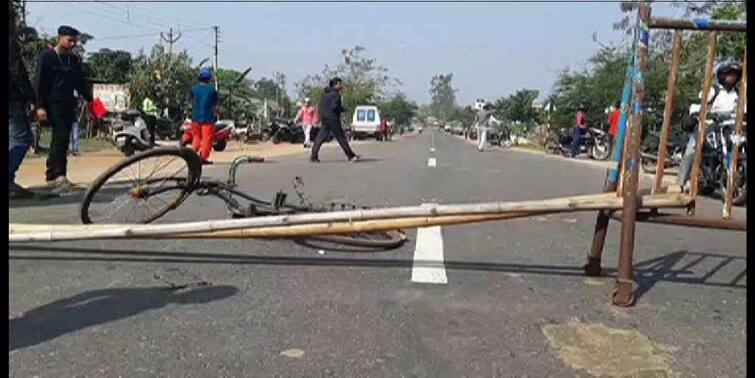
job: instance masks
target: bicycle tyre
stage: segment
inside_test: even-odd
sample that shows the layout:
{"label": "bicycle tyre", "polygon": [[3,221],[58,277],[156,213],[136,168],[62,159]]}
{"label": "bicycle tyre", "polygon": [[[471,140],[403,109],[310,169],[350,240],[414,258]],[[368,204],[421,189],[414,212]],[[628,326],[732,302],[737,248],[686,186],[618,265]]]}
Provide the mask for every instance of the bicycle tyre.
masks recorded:
{"label": "bicycle tyre", "polygon": [[[373,248],[383,248],[387,249],[400,247],[408,240],[404,232],[399,230],[390,230],[388,231],[381,231],[365,232],[352,234],[322,235],[308,237],[308,239],[317,240],[346,245]],[[373,237],[368,239],[368,235]]]}
{"label": "bicycle tyre", "polygon": [[152,149],[132,156],[122,160],[115,165],[109,168],[92,182],[85,194],[80,209],[80,218],[83,224],[90,224],[94,223],[90,214],[90,208],[96,194],[101,190],[108,180],[138,161],[161,156],[175,156],[180,158],[185,161],[188,169],[186,183],[181,189],[181,194],[171,203],[169,203],[152,216],[145,219],[140,222],[145,224],[153,221],[163,216],[169,211],[174,209],[183,202],[194,189],[201,176],[202,167],[200,157],[193,151],[186,148],[164,148]]}

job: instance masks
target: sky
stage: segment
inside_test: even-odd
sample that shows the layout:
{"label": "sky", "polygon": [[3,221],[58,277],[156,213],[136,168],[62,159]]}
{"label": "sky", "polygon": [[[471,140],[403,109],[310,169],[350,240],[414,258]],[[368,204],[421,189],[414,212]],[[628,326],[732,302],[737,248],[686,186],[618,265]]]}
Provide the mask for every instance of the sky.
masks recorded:
{"label": "sky", "polygon": [[[585,69],[589,56],[600,46],[592,40],[594,32],[602,44],[621,43],[623,33],[612,30],[612,24],[622,16],[617,2],[415,3],[389,3],[367,2],[341,3],[229,3],[214,1],[185,3],[39,1],[29,0],[27,22],[41,31],[53,33],[61,23],[71,25],[95,37],[87,46],[87,51],[94,51],[104,47],[137,53],[141,49],[149,50],[171,27],[184,32],[174,46],[174,51],[186,49],[195,63],[212,56],[214,37],[211,27],[216,24],[220,29],[219,66],[241,71],[251,66],[250,78],[271,77],[276,70],[287,75],[287,92],[293,96],[295,82],[309,74],[319,73],[327,63],[332,66],[338,63],[340,50],[358,45],[366,48],[365,54],[375,59],[403,83],[395,88],[421,104],[429,102],[429,82],[434,74],[452,73],[458,104],[471,104],[477,97],[491,100],[511,94],[524,87],[539,90],[542,98],[551,92],[556,75],[565,68]],[[678,11],[663,4],[653,11],[665,16],[679,17]]]}

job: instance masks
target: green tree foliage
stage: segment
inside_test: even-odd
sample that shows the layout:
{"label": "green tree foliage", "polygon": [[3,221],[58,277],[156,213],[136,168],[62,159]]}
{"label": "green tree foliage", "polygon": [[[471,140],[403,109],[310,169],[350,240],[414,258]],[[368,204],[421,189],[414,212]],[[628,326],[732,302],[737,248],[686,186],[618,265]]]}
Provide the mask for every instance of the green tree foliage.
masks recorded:
{"label": "green tree foliage", "polygon": [[418,108],[417,104],[412,101],[408,100],[404,94],[399,92],[382,102],[378,105],[381,113],[382,118],[391,120],[398,125],[405,125],[410,123],[413,116],[415,116]]}
{"label": "green tree foliage", "polygon": [[125,83],[129,82],[132,68],[132,58],[130,52],[104,48],[96,52],[90,54],[85,61],[90,70],[90,75],[94,78],[108,82],[115,83]]}
{"label": "green tree foliage", "polygon": [[327,65],[320,73],[308,76],[296,83],[297,93],[300,100],[308,96],[316,105],[322,97],[323,90],[328,84],[329,79],[339,77],[343,80],[344,88],[341,93],[343,105],[345,110],[344,115],[345,120],[350,120],[357,105],[375,105],[385,97],[392,86],[401,83],[388,75],[388,69],[378,63],[376,59],[365,56],[365,48],[357,46],[350,49],[345,49],[341,51],[339,63],[334,67]]}
{"label": "green tree foliage", "polygon": [[434,75],[430,82],[430,88],[429,92],[431,97],[431,108],[433,116],[445,121],[449,120],[456,107],[456,90],[452,87],[453,73],[449,73],[447,74],[442,74]]}
{"label": "green tree foliage", "polygon": [[156,44],[147,56],[142,50],[133,62],[133,72],[130,83],[130,94],[132,107],[140,106],[145,97],[149,96],[161,110],[167,108],[170,117],[178,117],[190,108],[189,97],[190,87],[197,82],[198,69],[192,66],[192,62],[186,51],[169,55],[163,45]]}

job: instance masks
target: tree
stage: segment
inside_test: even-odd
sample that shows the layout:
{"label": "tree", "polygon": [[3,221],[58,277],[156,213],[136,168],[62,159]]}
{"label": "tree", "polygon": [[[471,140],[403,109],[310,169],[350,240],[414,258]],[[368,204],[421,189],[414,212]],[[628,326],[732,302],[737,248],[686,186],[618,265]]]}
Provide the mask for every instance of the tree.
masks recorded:
{"label": "tree", "polygon": [[398,125],[402,125],[409,124],[417,112],[418,106],[413,102],[407,99],[407,97],[399,91],[387,100],[380,103],[379,105],[381,114],[381,118],[393,120]]}
{"label": "tree", "polygon": [[130,79],[132,64],[132,58],[129,52],[121,50],[112,50],[104,48],[89,55],[85,62],[89,66],[91,76],[104,81],[114,83],[127,83]]}
{"label": "tree", "polygon": [[168,54],[162,44],[155,44],[148,57],[142,50],[133,62],[133,74],[131,78],[129,88],[132,106],[139,106],[145,97],[150,97],[160,109],[167,108],[170,116],[175,117],[181,116],[183,112],[189,109],[189,89],[196,81],[198,70],[192,66],[192,61],[185,50],[177,54]]}
{"label": "tree", "polygon": [[355,107],[359,105],[371,105],[375,104],[385,97],[391,87],[396,84],[401,84],[398,80],[388,75],[388,69],[377,63],[377,59],[364,56],[365,48],[356,45],[353,49],[342,49],[339,63],[332,69],[328,64],[319,74],[309,75],[296,83],[297,93],[300,99],[308,97],[317,104],[321,98],[324,89],[327,85],[330,78],[339,77],[344,81],[344,88],[342,92],[342,100],[345,111],[343,115],[346,119],[351,119]]}
{"label": "tree", "polygon": [[456,91],[451,84],[453,77],[453,73],[449,73],[447,74],[439,74],[433,76],[430,82],[431,107],[433,116],[448,121],[456,106],[456,99],[455,95]]}

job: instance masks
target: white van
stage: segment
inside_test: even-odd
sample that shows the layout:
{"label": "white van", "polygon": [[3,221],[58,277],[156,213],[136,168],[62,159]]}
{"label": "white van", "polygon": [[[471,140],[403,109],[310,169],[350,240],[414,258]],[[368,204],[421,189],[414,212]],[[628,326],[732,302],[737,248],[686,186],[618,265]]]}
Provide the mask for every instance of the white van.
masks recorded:
{"label": "white van", "polygon": [[352,136],[357,138],[371,136],[377,136],[380,131],[380,126],[381,120],[378,108],[375,106],[357,106],[354,112],[351,128]]}

